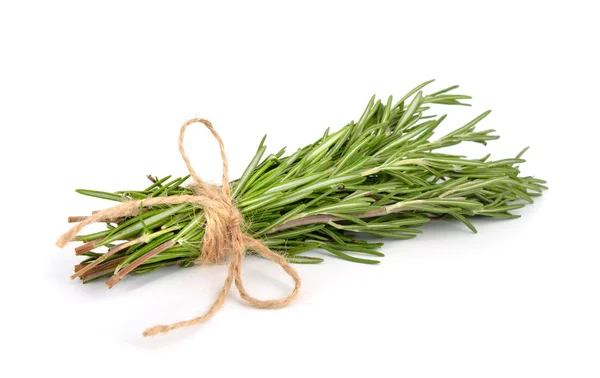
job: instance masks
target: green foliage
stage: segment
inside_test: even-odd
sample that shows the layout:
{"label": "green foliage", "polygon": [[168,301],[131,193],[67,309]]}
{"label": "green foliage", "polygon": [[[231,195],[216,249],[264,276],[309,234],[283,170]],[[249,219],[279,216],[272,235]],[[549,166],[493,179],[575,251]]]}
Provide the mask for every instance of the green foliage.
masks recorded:
{"label": "green foliage", "polygon": [[[268,247],[281,253],[294,263],[321,263],[323,259],[303,255],[317,248],[333,256],[355,262],[373,264],[384,254],[376,251],[384,244],[365,240],[364,235],[380,238],[409,239],[421,232],[418,228],[432,219],[448,218],[458,220],[476,233],[475,228],[468,218],[477,216],[515,218],[513,211],[533,202],[532,198],[541,195],[545,181],[532,177],[521,177],[519,169],[525,149],[515,157],[493,161],[488,156],[478,159],[443,153],[438,150],[465,142],[485,143],[498,138],[492,130],[476,131],[476,125],[491,112],[484,112],[465,125],[439,138],[432,138],[436,129],[446,117],[427,114],[431,104],[460,105],[471,97],[452,93],[456,85],[425,96],[421,91],[430,81],[412,90],[394,105],[391,96],[385,103],[373,97],[359,119],[330,134],[328,130],[315,142],[285,156],[285,149],[263,158],[267,149],[263,138],[254,157],[241,177],[231,183],[233,197],[245,220],[246,231],[252,236],[262,239]],[[97,246],[109,246],[136,239],[140,240],[104,261],[82,278],[87,281],[112,274],[151,250],[156,245],[172,239],[176,244],[137,267],[134,273],[145,273],[166,265],[190,266],[199,255],[202,241],[204,217],[202,209],[191,205],[163,206],[153,208],[138,216],[109,223],[107,231],[78,237],[82,241],[104,238]],[[188,177],[171,179],[167,176],[154,182],[144,190],[109,193],[78,189],[81,194],[117,201],[193,193],[184,184]],[[102,253],[89,252],[87,263],[96,260]]]}

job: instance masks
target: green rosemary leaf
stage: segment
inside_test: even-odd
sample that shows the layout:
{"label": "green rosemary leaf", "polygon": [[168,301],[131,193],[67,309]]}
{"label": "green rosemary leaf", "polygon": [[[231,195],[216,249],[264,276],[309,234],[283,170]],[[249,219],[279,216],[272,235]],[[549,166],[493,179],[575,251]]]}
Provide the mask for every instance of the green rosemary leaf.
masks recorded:
{"label": "green rosemary leaf", "polygon": [[318,264],[324,261],[322,258],[305,256],[291,256],[287,259],[290,263],[301,264]]}
{"label": "green rosemary leaf", "polygon": [[122,201],[123,197],[122,195],[119,195],[111,193],[99,191],[90,190],[82,189],[76,189],[75,191],[80,194],[93,197],[115,201]]}
{"label": "green rosemary leaf", "polygon": [[148,192],[157,187],[159,187],[171,177],[171,175],[168,175],[161,179],[156,178],[156,182],[155,180],[150,186],[143,190],[143,192]]}
{"label": "green rosemary leaf", "polygon": [[451,213],[449,214],[459,220],[467,226],[473,233],[477,233],[477,230],[469,220],[463,216],[457,213]]}
{"label": "green rosemary leaf", "polygon": [[398,122],[398,123],[394,129],[394,133],[398,134],[402,132],[406,126],[410,118],[412,118],[417,107],[421,104],[422,96],[422,92],[418,92],[412,101],[408,108],[404,113]]}
{"label": "green rosemary leaf", "polygon": [[[325,226],[325,224],[315,224],[313,225],[303,226],[294,228],[287,231],[277,232],[274,236],[283,240],[288,239],[292,239],[299,236],[319,230]],[[271,239],[266,239],[269,240]]]}
{"label": "green rosemary leaf", "polygon": [[326,173],[323,172],[315,174],[292,181],[289,181],[277,186],[275,186],[265,191],[265,194],[268,194],[276,192],[283,192],[303,185],[312,182],[314,182],[326,175]]}
{"label": "green rosemary leaf", "polygon": [[369,264],[378,264],[381,262],[377,260],[366,259],[354,257],[341,251],[330,246],[326,244],[322,243],[319,248],[321,248],[336,256],[345,260],[358,263]]}
{"label": "green rosemary leaf", "polygon": [[262,139],[260,143],[257,151],[255,155],[240,178],[235,186],[232,191],[232,197],[236,198],[238,194],[241,194],[245,188],[245,185],[254,171],[260,160],[266,151],[266,147],[264,143],[266,139],[266,134]]}
{"label": "green rosemary leaf", "polygon": [[106,231],[102,231],[85,235],[81,235],[76,238],[77,241],[86,242],[105,237],[111,233],[111,230],[104,230]]}
{"label": "green rosemary leaf", "polygon": [[[403,97],[402,97],[394,107],[395,108],[403,107],[403,104],[406,100],[429,84],[435,81],[436,80],[432,79],[421,84],[414,88],[410,91]],[[447,90],[439,91],[441,92],[448,91],[448,88]],[[431,96],[435,96],[435,93],[431,95]],[[456,89],[459,86],[455,86]]]}

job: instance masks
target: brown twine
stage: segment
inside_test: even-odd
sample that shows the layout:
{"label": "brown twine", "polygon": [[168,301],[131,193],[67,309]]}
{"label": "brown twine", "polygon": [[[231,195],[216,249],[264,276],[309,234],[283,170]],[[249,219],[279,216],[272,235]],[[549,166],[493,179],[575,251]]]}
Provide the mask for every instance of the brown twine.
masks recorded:
{"label": "brown twine", "polygon": [[[195,318],[166,325],[157,325],[144,331],[144,336],[151,336],[175,329],[194,325],[209,319],[223,304],[234,281],[242,299],[256,308],[280,308],[289,304],[298,294],[301,282],[298,274],[281,255],[271,250],[262,243],[242,231],[242,217],[232,200],[228,174],[228,162],[225,152],[223,141],[208,120],[193,118],[184,123],[179,133],[179,150],[194,182],[190,186],[195,195],[184,195],[152,198],[136,201],[127,201],[117,206],[97,212],[76,225],[58,239],[56,245],[62,248],[69,242],[74,240],[78,232],[87,225],[103,220],[137,215],[142,207],[188,203],[201,204],[205,213],[205,234],[200,257],[194,263],[201,264],[214,263],[224,261],[226,257],[230,258],[227,278],[212,306],[202,315]],[[241,276],[241,267],[246,249],[254,250],[264,257],[280,265],[283,269],[295,281],[295,286],[291,294],[284,298],[271,300],[260,300],[250,295],[244,287]],[[202,123],[207,127],[219,144],[223,166],[222,183],[221,187],[204,182],[195,172],[184,150],[183,144],[186,128],[193,123]]]}

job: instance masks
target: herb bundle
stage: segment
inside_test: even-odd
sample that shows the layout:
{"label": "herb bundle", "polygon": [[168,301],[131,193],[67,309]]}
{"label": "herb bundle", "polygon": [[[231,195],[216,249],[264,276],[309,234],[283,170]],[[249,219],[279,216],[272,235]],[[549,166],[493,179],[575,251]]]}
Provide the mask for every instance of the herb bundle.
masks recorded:
{"label": "herb bundle", "polygon": [[[371,238],[410,239],[423,232],[418,228],[433,219],[452,218],[463,223],[475,233],[475,228],[468,218],[477,217],[517,218],[510,212],[533,202],[532,197],[540,196],[546,182],[538,178],[521,176],[518,165],[525,162],[522,156],[526,148],[513,158],[491,160],[489,155],[476,159],[440,152],[443,148],[469,142],[484,144],[498,138],[492,129],[477,131],[476,126],[490,111],[481,114],[465,125],[441,137],[434,137],[435,130],[446,118],[428,114],[431,104],[464,105],[469,96],[454,94],[455,86],[425,95],[422,90],[430,81],[417,86],[396,102],[390,96],[385,103],[372,97],[361,117],[334,132],[328,130],[315,142],[287,155],[285,149],[265,157],[265,137],[260,143],[255,155],[240,178],[231,182],[231,195],[244,221],[244,232],[285,257],[290,263],[307,264],[321,263],[323,258],[305,255],[310,251],[320,249],[332,256],[357,263],[376,264],[383,255],[379,250],[383,243],[375,242]],[[112,276],[107,282],[110,287],[129,273],[143,274],[170,265],[189,267],[199,259],[204,238],[206,217],[202,206],[184,203],[175,205],[159,205],[142,208],[133,216],[105,220],[106,230],[76,237],[82,244],[74,250],[86,258],[75,267],[74,276],[86,282]],[[89,190],[76,190],[82,194],[118,202],[168,196],[194,195],[193,190],[184,184],[189,177],[148,177],[152,183],[144,189],[120,191],[111,193]],[[86,217],[70,217],[71,222],[81,221]]]}

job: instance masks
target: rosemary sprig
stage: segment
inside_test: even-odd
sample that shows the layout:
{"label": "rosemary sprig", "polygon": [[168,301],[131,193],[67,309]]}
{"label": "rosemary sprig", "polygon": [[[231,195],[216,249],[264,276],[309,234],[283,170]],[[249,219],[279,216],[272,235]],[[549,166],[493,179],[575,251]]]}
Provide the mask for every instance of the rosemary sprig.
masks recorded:
{"label": "rosemary sprig", "polygon": [[[477,160],[438,151],[467,141],[484,144],[499,137],[491,130],[476,131],[476,125],[491,112],[484,112],[465,125],[439,138],[432,138],[436,129],[446,118],[428,114],[431,104],[464,105],[469,96],[454,94],[455,86],[426,95],[421,91],[430,81],[416,87],[395,103],[390,96],[385,103],[372,97],[359,120],[331,133],[328,128],[320,139],[286,156],[285,148],[264,158],[267,147],[262,139],[255,155],[241,177],[231,183],[233,197],[245,221],[246,230],[252,237],[261,238],[268,247],[285,255],[291,262],[305,264],[321,263],[323,259],[303,255],[308,251],[319,248],[334,256],[350,261],[371,264],[379,263],[381,242],[368,242],[361,236],[370,235],[380,238],[410,239],[421,233],[419,227],[433,219],[450,218],[459,220],[475,233],[475,228],[468,218],[478,216],[505,218],[519,217],[511,212],[523,207],[546,188],[544,180],[520,175],[519,165],[525,162],[522,151],[514,158],[491,160],[489,155]],[[189,266],[199,257],[204,231],[204,214],[202,208],[189,204],[172,206],[155,206],[127,219],[106,219],[107,230],[77,237],[83,243],[75,252],[87,258],[76,266],[74,276],[88,282],[99,278],[113,276],[108,282],[110,287],[129,273],[146,273],[167,265]],[[117,201],[194,193],[183,184],[189,176],[178,178],[147,176],[152,183],[145,190],[109,192],[77,190],[80,194]],[[99,247],[108,247],[108,251],[101,253],[94,250]],[[70,217],[75,222],[82,217]]]}

